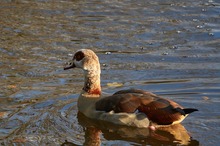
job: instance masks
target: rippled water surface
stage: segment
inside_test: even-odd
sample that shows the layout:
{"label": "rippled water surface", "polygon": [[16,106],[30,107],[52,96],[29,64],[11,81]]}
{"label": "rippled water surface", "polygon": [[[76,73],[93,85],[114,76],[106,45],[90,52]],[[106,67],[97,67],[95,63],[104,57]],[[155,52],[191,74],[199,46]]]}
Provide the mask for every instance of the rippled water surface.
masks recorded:
{"label": "rippled water surface", "polygon": [[[0,145],[103,145],[176,145],[180,144],[189,145],[218,145],[220,132],[220,27],[220,2],[215,0],[188,1],[159,0],[153,1],[143,0],[101,1],[89,1],[67,0],[63,1],[41,0],[30,1],[26,0],[1,0],[0,5],[0,93]],[[89,48],[94,50],[99,57],[102,68],[102,86],[103,92],[112,93],[121,89],[138,88],[151,91],[159,95],[172,99],[186,107],[193,107],[200,110],[187,117],[181,125],[177,125],[152,132],[147,129],[141,129],[118,126],[103,122],[90,120],[77,112],[77,99],[83,85],[83,76],[80,70],[63,71],[63,64],[72,57],[75,50]]]}

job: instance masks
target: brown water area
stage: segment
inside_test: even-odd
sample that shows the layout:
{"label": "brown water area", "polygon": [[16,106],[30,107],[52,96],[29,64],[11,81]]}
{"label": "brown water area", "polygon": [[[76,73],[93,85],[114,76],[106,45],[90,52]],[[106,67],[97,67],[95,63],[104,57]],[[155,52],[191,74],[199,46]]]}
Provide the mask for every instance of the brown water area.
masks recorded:
{"label": "brown water area", "polygon": [[[218,145],[220,132],[220,2],[216,0],[185,1],[163,0],[114,0],[110,1],[106,0],[99,1],[75,0],[0,0],[0,145],[31,145],[132,145],[202,145]],[[63,71],[64,63],[70,59],[75,51],[83,48],[89,48],[95,51],[99,57],[102,69],[101,79],[103,92],[111,94],[119,90],[133,88],[143,89],[173,100],[186,107],[196,108],[200,111],[191,114],[180,124],[152,131],[148,129],[144,129],[114,125],[106,122],[91,120],[77,112],[77,99],[83,85],[83,74],[80,69]]]}

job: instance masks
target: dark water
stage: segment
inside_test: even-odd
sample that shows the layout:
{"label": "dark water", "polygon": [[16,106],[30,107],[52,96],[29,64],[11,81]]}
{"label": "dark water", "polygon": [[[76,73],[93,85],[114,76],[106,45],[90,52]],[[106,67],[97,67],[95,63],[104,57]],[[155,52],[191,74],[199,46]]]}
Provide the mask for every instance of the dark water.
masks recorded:
{"label": "dark water", "polygon": [[[220,132],[220,41],[220,2],[216,0],[184,1],[163,0],[151,1],[131,1],[127,0],[119,1],[89,1],[67,0],[63,1],[41,0],[30,1],[26,0],[1,0],[0,5],[0,84],[0,145],[59,145],[63,144],[76,145],[174,145],[182,144],[197,145],[218,145]],[[172,99],[184,106],[198,108],[199,110],[188,117],[182,124],[152,132],[147,129],[141,129],[117,126],[98,121],[92,121],[79,114],[76,107],[78,94],[80,93],[83,83],[83,76],[80,70],[63,71],[63,63],[70,59],[75,50],[91,47],[98,55],[102,66],[102,81],[103,91],[110,93],[126,88],[138,88],[151,91],[162,96]]]}

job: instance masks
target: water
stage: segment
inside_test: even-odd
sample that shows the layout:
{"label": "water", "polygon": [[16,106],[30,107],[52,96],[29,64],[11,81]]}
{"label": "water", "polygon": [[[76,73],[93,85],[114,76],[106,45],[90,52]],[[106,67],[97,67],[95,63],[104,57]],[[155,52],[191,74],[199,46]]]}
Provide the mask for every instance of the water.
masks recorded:
{"label": "water", "polygon": [[[219,105],[220,85],[220,64],[219,60],[220,54],[219,44],[220,40],[220,4],[217,0],[187,1],[181,2],[169,0],[145,1],[69,1],[58,1],[42,0],[30,1],[22,0],[18,1],[10,0],[0,1],[0,30],[1,35],[0,48],[0,144],[5,145],[59,145],[64,144],[81,145],[85,144],[94,145],[174,145],[182,144],[201,145],[218,145],[220,130],[220,109]],[[200,110],[186,118],[182,124],[160,130],[153,133],[149,130],[117,126],[103,122],[90,120],[77,112],[77,98],[83,85],[83,76],[80,70],[63,71],[63,64],[70,59],[75,50],[91,47],[99,56],[102,69],[102,88],[104,92],[111,93],[122,89],[133,88],[138,88],[151,91],[164,97],[172,99],[184,106],[197,108]]]}

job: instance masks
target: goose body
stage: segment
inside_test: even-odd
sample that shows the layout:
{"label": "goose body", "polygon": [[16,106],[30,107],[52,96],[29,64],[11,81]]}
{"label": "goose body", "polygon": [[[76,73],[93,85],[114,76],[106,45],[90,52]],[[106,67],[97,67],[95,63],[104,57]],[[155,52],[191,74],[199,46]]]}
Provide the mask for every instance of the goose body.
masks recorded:
{"label": "goose body", "polygon": [[103,97],[101,93],[100,79],[100,75],[101,71],[98,57],[92,50],[86,49],[82,49],[75,52],[73,59],[69,63],[64,69],[65,70],[73,68],[80,68],[84,71],[85,81],[83,89],[78,99],[77,107],[79,111],[89,118],[102,120],[110,122],[121,125],[133,126],[138,127],[146,127],[153,126],[157,127],[161,126],[165,126],[179,123],[187,117],[191,113],[198,110],[193,108],[184,108],[175,102],[171,100],[160,97],[152,93],[142,90],[136,89],[122,90],[117,92],[110,96]]}

